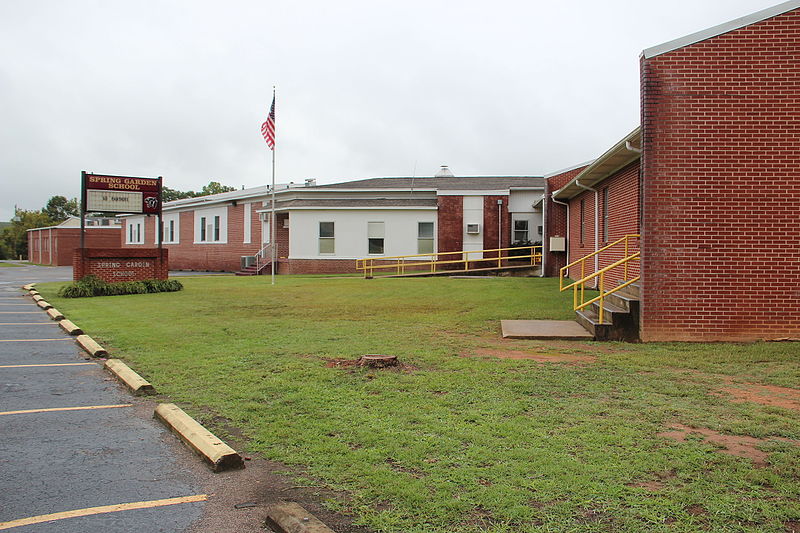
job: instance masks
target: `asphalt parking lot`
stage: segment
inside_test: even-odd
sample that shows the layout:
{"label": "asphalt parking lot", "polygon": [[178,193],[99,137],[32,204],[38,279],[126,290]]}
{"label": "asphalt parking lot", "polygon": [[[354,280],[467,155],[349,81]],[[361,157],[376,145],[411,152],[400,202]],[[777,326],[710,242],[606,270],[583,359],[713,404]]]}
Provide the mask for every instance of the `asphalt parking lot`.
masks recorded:
{"label": "asphalt parking lot", "polygon": [[154,401],[132,396],[96,362],[89,359],[70,338],[19,287],[28,282],[71,280],[71,268],[25,266],[0,268],[0,530],[19,532],[78,532],[145,531],[149,532],[262,531],[259,509],[235,509],[236,498],[251,498],[242,487],[259,483],[251,478],[259,470],[212,474],[191,451],[153,418]]}

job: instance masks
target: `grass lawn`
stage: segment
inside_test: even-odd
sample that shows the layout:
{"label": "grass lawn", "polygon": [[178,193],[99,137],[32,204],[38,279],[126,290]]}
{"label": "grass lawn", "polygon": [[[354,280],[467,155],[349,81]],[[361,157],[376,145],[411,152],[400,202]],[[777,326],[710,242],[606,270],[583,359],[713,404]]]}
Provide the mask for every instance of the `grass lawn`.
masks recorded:
{"label": "grass lawn", "polygon": [[[799,343],[716,344],[648,344],[542,342],[501,340],[498,320],[534,318],[569,319],[571,294],[558,294],[557,280],[514,278],[479,280],[445,279],[334,279],[280,276],[274,288],[267,277],[182,278],[184,292],[69,300],[55,297],[56,283],[36,286],[48,301],[152,382],[159,391],[217,430],[235,426],[246,438],[249,452],[298,466],[299,483],[323,485],[344,494],[329,504],[379,531],[404,532],[649,531],[790,531],[800,526],[800,396],[800,378]],[[345,363],[367,353],[397,354],[406,366],[399,370],[365,370]]]}

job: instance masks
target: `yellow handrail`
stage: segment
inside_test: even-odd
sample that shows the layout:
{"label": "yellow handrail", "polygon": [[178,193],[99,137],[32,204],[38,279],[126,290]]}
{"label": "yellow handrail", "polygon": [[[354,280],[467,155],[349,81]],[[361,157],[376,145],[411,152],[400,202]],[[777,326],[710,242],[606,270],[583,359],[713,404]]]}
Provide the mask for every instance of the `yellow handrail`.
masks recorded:
{"label": "yellow handrail", "polygon": [[[541,263],[542,255],[541,245],[477,250],[466,250],[446,252],[437,252],[418,254],[394,256],[384,256],[356,259],[356,269],[364,271],[365,278],[373,278],[376,271],[393,269],[396,271],[384,275],[404,275],[409,267],[425,267],[430,266],[430,273],[437,273],[436,266],[460,263],[464,265],[463,271],[470,270],[469,263],[479,263],[496,262],[496,268],[504,268],[503,261],[530,259],[530,265],[534,266]],[[529,251],[529,254],[516,255],[504,254],[502,252],[519,251]],[[484,254],[496,252],[496,257],[483,257]],[[480,253],[482,257],[474,257]]]}
{"label": "yellow handrail", "polygon": [[[561,291],[573,288],[573,309],[577,311],[599,301],[598,321],[602,323],[604,319],[604,298],[639,280],[641,276],[636,276],[629,279],[628,262],[640,260],[640,251],[631,251],[629,240],[641,238],[639,234],[629,234],[600,249],[566,265],[560,269],[560,275],[559,286]],[[591,258],[623,242],[624,242],[624,254],[622,258],[594,272],[586,274],[586,261]],[[623,283],[609,290],[605,290],[605,274],[618,266],[624,266]],[[568,270],[579,263],[581,267],[580,279],[566,285],[564,283]],[[585,289],[588,282],[597,278],[596,287],[599,291],[599,295],[587,301],[585,299]]]}

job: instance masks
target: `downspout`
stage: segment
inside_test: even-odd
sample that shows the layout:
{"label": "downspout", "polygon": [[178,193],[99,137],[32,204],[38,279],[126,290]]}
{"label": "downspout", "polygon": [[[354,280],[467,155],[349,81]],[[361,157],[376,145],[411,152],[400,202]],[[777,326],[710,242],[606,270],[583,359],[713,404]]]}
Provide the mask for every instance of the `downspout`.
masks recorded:
{"label": "downspout", "polygon": [[[545,252],[547,233],[547,203],[546,191],[547,185],[545,185],[545,193],[542,198],[542,249],[542,261],[540,275],[539,277],[545,277],[547,259],[546,261],[547,255]],[[549,242],[546,248],[549,254]]]}
{"label": "downspout", "polygon": [[[599,251],[599,232],[598,234],[599,226],[599,190],[581,184],[579,180],[575,180],[575,185],[584,190],[594,192],[595,205],[594,209],[595,213],[594,227],[595,239],[595,252]],[[594,269],[596,273],[599,269],[599,254],[595,254],[594,259],[595,264]],[[599,283],[597,278],[595,278],[594,288],[597,288]]]}
{"label": "downspout", "polygon": [[[502,199],[497,199],[498,213],[498,249],[502,248],[502,207],[503,203]],[[498,250],[498,257],[502,256],[502,251]]]}
{"label": "downspout", "polygon": [[[554,196],[556,192],[554,191],[551,195],[552,201],[556,204],[562,205],[566,207],[566,264],[569,264],[570,260],[570,219],[570,206],[568,202],[564,202],[557,200]],[[548,244],[548,252],[549,250],[549,242]]]}

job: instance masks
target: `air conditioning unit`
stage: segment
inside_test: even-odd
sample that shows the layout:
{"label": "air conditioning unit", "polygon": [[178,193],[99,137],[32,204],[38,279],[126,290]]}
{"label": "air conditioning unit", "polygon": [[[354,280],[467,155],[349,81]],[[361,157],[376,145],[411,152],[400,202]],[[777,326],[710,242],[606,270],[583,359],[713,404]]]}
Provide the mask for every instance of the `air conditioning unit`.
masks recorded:
{"label": "air conditioning unit", "polygon": [[480,224],[467,224],[466,227],[466,233],[469,234],[480,234]]}

